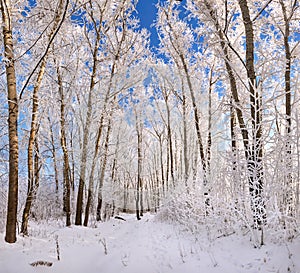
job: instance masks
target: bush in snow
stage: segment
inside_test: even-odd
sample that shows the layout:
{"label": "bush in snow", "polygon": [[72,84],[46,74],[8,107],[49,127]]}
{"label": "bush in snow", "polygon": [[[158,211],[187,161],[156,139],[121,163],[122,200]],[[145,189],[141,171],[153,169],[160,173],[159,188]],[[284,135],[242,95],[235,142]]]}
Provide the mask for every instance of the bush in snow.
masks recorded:
{"label": "bush in snow", "polygon": [[288,217],[279,210],[274,200],[270,200],[266,201],[267,213],[266,225],[260,230],[256,229],[253,224],[253,218],[250,206],[249,195],[234,201],[225,195],[220,195],[215,191],[211,191],[209,196],[210,202],[210,206],[205,206],[206,197],[202,188],[197,186],[188,188],[183,186],[179,187],[166,198],[160,208],[157,218],[159,220],[179,224],[183,229],[196,235],[205,231],[211,240],[237,233],[249,236],[255,246],[258,246],[266,240],[276,242],[282,242],[293,239],[300,234],[299,226],[295,217]]}

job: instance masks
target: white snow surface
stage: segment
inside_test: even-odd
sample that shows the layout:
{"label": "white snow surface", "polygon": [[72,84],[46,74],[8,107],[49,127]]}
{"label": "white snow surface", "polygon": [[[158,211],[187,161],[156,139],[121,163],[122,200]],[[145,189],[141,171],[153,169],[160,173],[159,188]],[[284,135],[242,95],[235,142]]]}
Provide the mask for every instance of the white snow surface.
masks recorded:
{"label": "white snow surface", "polygon": [[[114,219],[104,223],[98,223],[93,227],[74,226],[67,228],[56,222],[41,223],[37,224],[30,222],[30,237],[19,236],[16,244],[6,244],[3,239],[0,243],[0,273],[31,273],[35,272],[64,273],[169,273],[192,273],[196,272],[203,273],[255,273],[259,272],[266,273],[270,272],[283,273],[289,272],[300,273],[300,239],[296,238],[290,243],[268,242],[260,248],[254,248],[248,237],[234,234],[218,238],[211,239],[205,231],[201,234],[193,235],[183,230],[181,226],[173,225],[156,220],[154,215],[146,214],[140,221],[136,220],[134,215],[121,215],[126,221]],[[53,266],[39,265],[34,267],[30,264],[38,261],[51,262]],[[60,261],[57,258],[57,242],[58,240]],[[0,237],[4,238],[3,232]]]}

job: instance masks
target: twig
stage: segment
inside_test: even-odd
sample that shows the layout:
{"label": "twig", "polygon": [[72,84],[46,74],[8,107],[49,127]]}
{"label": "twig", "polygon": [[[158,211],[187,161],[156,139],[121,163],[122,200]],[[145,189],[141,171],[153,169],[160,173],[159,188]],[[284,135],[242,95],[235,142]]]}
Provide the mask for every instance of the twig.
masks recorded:
{"label": "twig", "polygon": [[54,264],[52,262],[44,261],[43,261],[39,260],[41,261],[37,261],[29,264],[34,267],[41,266],[45,266],[50,267]]}
{"label": "twig", "polygon": [[126,221],[127,220],[119,216],[115,216],[114,218],[120,220]]}
{"label": "twig", "polygon": [[58,239],[58,235],[55,236],[56,244],[56,248],[57,256],[57,260],[60,261],[60,251]]}
{"label": "twig", "polygon": [[227,233],[220,235],[216,237],[218,239],[223,237],[227,237],[232,235],[235,234],[235,231],[234,231],[230,233]]}
{"label": "twig", "polygon": [[99,240],[102,244],[104,248],[104,254],[107,255],[108,253],[107,246],[105,238]]}

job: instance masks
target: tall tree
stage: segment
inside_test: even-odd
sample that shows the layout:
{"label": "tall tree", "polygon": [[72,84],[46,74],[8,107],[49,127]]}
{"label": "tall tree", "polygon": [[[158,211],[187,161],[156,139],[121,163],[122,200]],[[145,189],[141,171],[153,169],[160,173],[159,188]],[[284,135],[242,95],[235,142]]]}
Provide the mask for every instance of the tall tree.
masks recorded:
{"label": "tall tree", "polygon": [[[108,118],[108,122],[106,135],[104,143],[103,160],[101,167],[100,175],[99,180],[98,201],[97,206],[97,221],[99,221],[103,218],[101,218],[101,214],[103,202],[103,194],[102,194],[104,182],[106,168],[107,166],[108,157],[109,147],[109,143],[112,126],[111,121],[112,123],[112,110],[110,110],[110,115]],[[104,219],[105,221],[105,216]]]}
{"label": "tall tree", "polygon": [[252,127],[252,143],[251,156],[247,162],[249,174],[249,187],[251,198],[252,208],[255,225],[261,228],[266,216],[265,206],[262,194],[263,192],[263,167],[262,158],[263,154],[262,137],[262,111],[260,102],[261,100],[258,90],[258,85],[255,72],[254,37],[253,23],[250,14],[247,0],[239,0],[239,4],[241,11],[245,30],[246,40],[246,57],[245,55],[246,64],[248,88],[250,95],[250,104]]}
{"label": "tall tree", "polygon": [[[193,112],[194,120],[194,124],[196,131],[200,157],[202,174],[203,174],[203,181],[205,200],[206,205],[209,206],[209,187],[207,177],[207,163],[201,129],[200,112],[199,107],[197,104],[195,87],[192,80],[192,72],[188,64],[192,62],[191,55],[194,38],[191,30],[188,25],[179,19],[179,11],[175,9],[175,4],[170,4],[170,6],[160,7],[158,25],[162,38],[163,36],[162,42],[164,49],[165,47],[166,54],[170,55],[178,70],[178,72],[181,76],[183,81],[182,84],[182,91],[184,95],[184,86],[187,85],[187,90],[189,91]],[[187,169],[187,159],[185,159],[186,167]],[[184,101],[186,103],[186,97]]]}
{"label": "tall tree", "polygon": [[53,162],[54,173],[55,183],[55,188],[56,198],[58,202],[59,183],[58,172],[57,153],[57,149],[55,144],[54,133],[54,126],[51,120],[50,111],[48,111],[48,121],[49,125],[50,143],[50,148],[52,156]]}
{"label": "tall tree", "polygon": [[285,128],[286,138],[286,166],[285,191],[285,198],[284,202],[286,206],[287,214],[292,217],[294,211],[292,202],[293,202],[293,189],[292,162],[292,145],[291,141],[292,135],[292,105],[291,82],[292,56],[291,48],[290,43],[290,23],[293,16],[297,7],[297,0],[292,1],[291,9],[290,13],[288,13],[285,1],[281,0],[279,2],[281,7],[283,19],[284,19],[284,27],[280,29],[283,35],[285,54],[285,73],[284,77],[285,81],[285,114],[286,124]]}
{"label": "tall tree", "polygon": [[27,196],[23,213],[21,231],[24,235],[28,235],[28,221],[32,202],[36,194],[38,185],[37,183],[34,183],[35,177],[34,175],[37,170],[34,169],[34,153],[37,153],[34,150],[34,145],[37,134],[38,128],[38,112],[39,100],[38,95],[42,82],[45,73],[48,55],[49,50],[52,43],[62,24],[66,14],[68,6],[68,0],[66,2],[64,7],[64,0],[60,0],[54,14],[53,24],[51,29],[48,35],[48,42],[46,46],[46,49],[41,59],[41,63],[39,69],[36,81],[34,85],[33,91],[32,104],[32,112],[30,133],[28,143],[27,163],[28,169],[28,185]]}
{"label": "tall tree", "polygon": [[143,198],[142,177],[142,162],[143,164],[142,147],[143,127],[141,113],[135,109],[135,123],[137,138],[137,169],[136,190],[136,214],[137,220],[140,220],[143,215]]}
{"label": "tall tree", "polygon": [[59,68],[57,68],[57,78],[60,100],[60,136],[60,140],[63,153],[63,192],[64,190],[63,199],[63,207],[66,214],[66,226],[70,226],[71,224],[71,215],[70,194],[71,184],[70,173],[69,152],[68,152],[66,135],[65,106],[66,103],[65,98],[63,83],[61,73]]}
{"label": "tall tree", "polygon": [[15,62],[14,53],[14,46],[12,32],[13,32],[12,25],[12,8],[10,0],[1,0],[2,26],[4,46],[4,50],[7,86],[8,116],[9,151],[9,186],[8,197],[7,216],[5,242],[14,243],[16,240],[17,208],[18,204],[18,159],[19,155],[18,140],[18,102],[16,84]]}
{"label": "tall tree", "polygon": [[[255,72],[254,37],[253,22],[251,19],[247,1],[242,0],[238,2],[242,14],[242,18],[245,31],[245,55],[246,63],[237,51],[232,45],[228,36],[228,29],[233,17],[228,15],[228,2],[225,0],[225,12],[223,25],[221,24],[216,7],[210,1],[206,0],[202,3],[196,4],[206,9],[210,19],[214,26],[216,31],[216,35],[219,39],[220,46],[222,50],[226,70],[229,77],[230,88],[238,123],[242,136],[242,140],[244,148],[244,152],[247,166],[249,190],[251,198],[251,208],[255,226],[261,228],[266,216],[265,211],[265,206],[262,195],[263,191],[263,169],[262,158],[263,154],[262,137],[262,116],[261,99],[258,90],[258,86]],[[246,126],[246,119],[247,113],[245,113],[239,96],[237,79],[241,80],[243,85],[247,90],[249,94],[250,110],[250,114],[252,127],[250,133]],[[233,62],[232,53],[241,62],[246,71],[246,83],[236,72]],[[232,145],[237,145],[233,140]]]}
{"label": "tall tree", "polygon": [[[98,165],[100,169],[100,173],[98,191],[97,220],[101,220],[101,214],[103,198],[102,189],[104,185],[106,171],[109,153],[109,143],[114,113],[117,108],[117,96],[123,92],[127,92],[128,88],[140,81],[140,75],[138,78],[135,74],[133,79],[131,70],[141,61],[143,56],[148,51],[144,50],[148,40],[144,41],[145,35],[135,27],[135,22],[130,17],[132,10],[131,4],[126,1],[120,2],[117,12],[112,11],[108,3],[106,9],[102,8],[100,18],[107,16],[110,12],[115,15],[106,20],[101,29],[101,46],[98,53],[98,58],[102,60],[105,59],[105,62],[99,61],[98,65],[102,75],[99,84],[100,87],[98,92],[103,99],[101,99],[101,110],[96,112],[100,115],[96,131],[96,137],[89,178],[88,196],[86,205],[85,214],[84,225],[87,225],[89,214],[89,209],[91,205],[94,189],[94,174]],[[101,155],[101,164],[99,164],[99,154],[102,148],[103,152]],[[107,129],[105,134],[105,127]]]}
{"label": "tall tree", "polygon": [[90,130],[92,119],[93,98],[95,91],[95,86],[97,81],[98,59],[98,53],[102,32],[104,16],[104,12],[108,3],[108,0],[106,0],[102,7],[98,6],[100,14],[99,22],[96,18],[94,14],[93,4],[92,1],[89,1],[86,6],[87,13],[91,22],[93,26],[93,31],[94,37],[92,38],[89,37],[89,30],[87,26],[85,27],[86,34],[92,55],[92,63],[90,79],[89,87],[88,92],[87,111],[83,131],[83,141],[82,146],[80,166],[79,185],[78,189],[76,210],[75,225],[82,225],[83,196],[84,190],[86,173],[88,152],[88,146],[90,134]]}

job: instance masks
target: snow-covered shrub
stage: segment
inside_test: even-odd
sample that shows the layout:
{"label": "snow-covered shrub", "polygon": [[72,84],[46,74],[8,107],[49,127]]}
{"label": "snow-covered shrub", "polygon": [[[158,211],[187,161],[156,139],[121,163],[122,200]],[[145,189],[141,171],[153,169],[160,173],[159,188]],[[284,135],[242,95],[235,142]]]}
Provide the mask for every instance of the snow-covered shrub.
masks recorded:
{"label": "snow-covered shrub", "polygon": [[300,235],[299,215],[291,216],[281,210],[280,210],[277,199],[276,197],[273,197],[268,200],[267,205],[267,215],[268,215],[266,228],[268,231],[267,235],[271,241],[276,242],[281,242],[292,241],[296,237]]}
{"label": "snow-covered shrub", "polygon": [[46,185],[43,185],[39,188],[37,196],[34,201],[32,206],[31,213],[31,219],[33,219],[37,221],[43,220],[60,219],[64,217],[63,207],[62,200],[62,193],[60,193],[56,194],[52,187],[50,187]]}
{"label": "snow-covered shrub", "polygon": [[218,195],[216,191],[210,193],[210,206],[205,206],[205,196],[202,187],[191,187],[188,189],[182,185],[172,192],[164,201],[157,215],[157,220],[178,224],[185,230],[196,235],[200,233],[206,232],[210,240],[214,240],[221,237],[228,236],[234,233],[245,235],[253,242],[254,246],[258,246],[266,241],[273,242],[283,242],[291,240],[300,234],[299,225],[296,220],[296,217],[288,217],[279,210],[274,200],[270,200],[266,203],[267,213],[266,225],[263,227],[263,231],[254,227],[252,213],[250,207],[250,201],[248,195],[234,202],[225,195]]}
{"label": "snow-covered shrub", "polygon": [[157,219],[169,222],[175,222],[180,224],[188,229],[193,232],[195,232],[200,223],[204,220],[205,209],[198,197],[196,191],[189,192],[183,187],[179,187],[174,191],[170,194],[168,196],[163,202],[161,206],[158,214]]}
{"label": "snow-covered shrub", "polygon": [[241,221],[237,222],[238,215],[233,205],[229,203],[226,203],[222,200],[216,200],[210,195],[209,206],[205,205],[206,197],[201,187],[196,187],[187,189],[184,187],[180,187],[166,198],[157,215],[157,219],[164,221],[180,224],[183,228],[192,233],[196,234],[203,231],[203,228],[208,228],[211,237],[225,236],[234,232],[236,229],[241,227]]}

